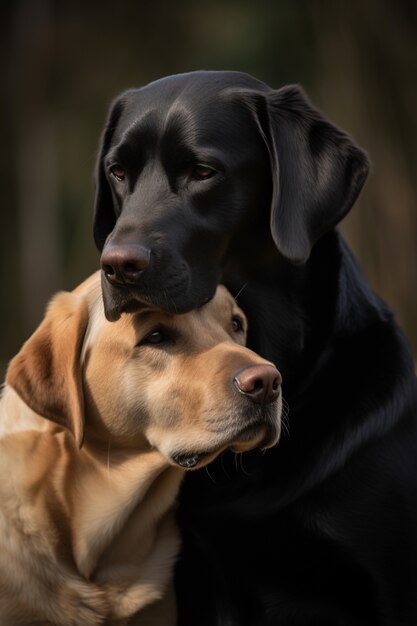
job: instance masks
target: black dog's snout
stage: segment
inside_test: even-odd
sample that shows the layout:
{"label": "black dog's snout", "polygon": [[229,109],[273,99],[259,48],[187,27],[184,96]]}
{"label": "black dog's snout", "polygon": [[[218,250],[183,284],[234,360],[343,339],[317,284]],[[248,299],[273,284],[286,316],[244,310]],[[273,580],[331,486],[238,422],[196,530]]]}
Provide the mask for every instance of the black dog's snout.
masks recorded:
{"label": "black dog's snout", "polygon": [[279,397],[282,380],[280,372],[271,364],[255,365],[247,367],[237,374],[234,379],[234,383],[239,392],[247,396],[255,402],[265,404],[271,403]]}
{"label": "black dog's snout", "polygon": [[141,274],[149,267],[151,251],[148,248],[135,244],[121,246],[117,245],[109,245],[104,248],[101,258],[101,266],[107,280],[112,284],[117,285],[128,284],[135,285]]}

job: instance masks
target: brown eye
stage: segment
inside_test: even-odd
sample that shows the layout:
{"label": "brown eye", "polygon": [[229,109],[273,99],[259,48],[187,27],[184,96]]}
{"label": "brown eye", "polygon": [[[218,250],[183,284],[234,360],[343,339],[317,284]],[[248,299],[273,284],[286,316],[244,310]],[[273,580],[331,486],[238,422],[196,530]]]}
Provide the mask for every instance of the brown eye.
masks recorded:
{"label": "brown eye", "polygon": [[164,327],[156,328],[151,332],[146,335],[137,345],[140,346],[159,346],[163,347],[172,346],[176,343],[176,333],[171,329],[167,329]]}
{"label": "brown eye", "polygon": [[144,338],[141,343],[144,344],[150,344],[154,345],[162,343],[166,338],[163,332],[158,330],[156,330],[151,333]]}
{"label": "brown eye", "polygon": [[243,322],[240,317],[236,316],[233,316],[232,319],[232,325],[233,331],[237,333],[239,332],[243,332],[244,328],[243,327]]}
{"label": "brown eye", "polygon": [[193,167],[192,174],[193,178],[200,181],[206,180],[213,177],[217,173],[216,170],[208,166],[202,164],[198,164]]}
{"label": "brown eye", "polygon": [[119,166],[116,165],[112,167],[110,171],[113,177],[119,182],[125,180],[125,171]]}

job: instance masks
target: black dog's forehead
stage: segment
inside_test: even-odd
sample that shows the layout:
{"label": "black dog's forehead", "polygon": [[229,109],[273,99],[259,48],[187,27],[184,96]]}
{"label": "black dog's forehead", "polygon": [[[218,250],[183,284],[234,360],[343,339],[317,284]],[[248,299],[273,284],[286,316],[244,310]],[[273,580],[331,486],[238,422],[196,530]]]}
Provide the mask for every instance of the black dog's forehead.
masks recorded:
{"label": "black dog's forehead", "polygon": [[231,89],[251,89],[261,91],[270,91],[269,87],[264,83],[246,73],[229,71],[200,71],[174,75],[162,78],[131,92],[145,101],[150,100],[153,106],[161,107],[179,98],[188,102],[193,107],[205,102],[211,97],[215,97],[226,90]]}
{"label": "black dog's forehead", "polygon": [[127,140],[135,139],[135,135],[144,143],[147,139],[152,145],[165,131],[181,133],[194,142],[212,145],[219,141],[223,146],[228,137],[231,141],[242,132],[248,133],[248,111],[234,95],[244,89],[249,90],[265,91],[269,89],[265,84],[246,74],[237,72],[193,72],[164,78],[138,89],[127,92],[124,97],[121,114],[113,136],[113,145],[123,143]]}

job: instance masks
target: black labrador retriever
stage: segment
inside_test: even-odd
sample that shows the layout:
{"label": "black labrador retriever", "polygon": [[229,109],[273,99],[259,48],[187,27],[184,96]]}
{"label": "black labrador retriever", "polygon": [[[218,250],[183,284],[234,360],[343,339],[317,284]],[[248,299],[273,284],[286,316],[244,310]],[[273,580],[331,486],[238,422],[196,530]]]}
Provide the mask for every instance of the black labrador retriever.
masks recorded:
{"label": "black labrador retriever", "polygon": [[183,549],[177,568],[178,626],[388,626],[417,624],[417,394],[412,355],[387,306],[369,288],[353,256],[335,228],[354,203],[368,172],[368,156],[316,109],[297,85],[274,90],[249,75],[236,72],[194,72],[168,77],[122,95],[114,102],[103,137],[99,165],[94,227],[96,244],[102,252],[102,283],[106,314],[110,320],[149,303],[170,312],[185,312],[210,300],[220,280],[235,294],[250,320],[249,346],[280,366],[290,410],[289,432],[272,451],[244,455],[241,468],[232,454],[227,453],[209,470],[188,475],[180,497],[179,520],[183,535]]}

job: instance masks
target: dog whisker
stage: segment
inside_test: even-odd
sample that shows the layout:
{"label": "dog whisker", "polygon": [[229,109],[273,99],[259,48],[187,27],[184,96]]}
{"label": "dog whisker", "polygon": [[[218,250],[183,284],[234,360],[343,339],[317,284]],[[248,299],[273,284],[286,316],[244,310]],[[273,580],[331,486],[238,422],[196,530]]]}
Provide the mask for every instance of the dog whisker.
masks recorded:
{"label": "dog whisker", "polygon": [[238,454],[234,453],[234,468],[236,473],[238,473],[238,462],[237,455]]}
{"label": "dog whisker", "polygon": [[290,409],[287,401],[283,398],[282,403],[281,425],[285,436],[290,437],[290,424],[289,417]]}
{"label": "dog whisker", "polygon": [[240,468],[243,474],[250,477],[251,473],[246,470],[244,466],[244,458],[243,460],[244,455],[243,454],[239,454]]}
{"label": "dog whisker", "polygon": [[283,432],[285,437],[290,437],[290,430],[287,422],[285,418],[284,417],[281,421],[282,429]]}
{"label": "dog whisker", "polygon": [[214,484],[216,484],[216,481],[215,480],[210,473],[209,470],[208,466],[205,466],[205,470],[208,476],[213,483]]}
{"label": "dog whisker", "polygon": [[224,460],[225,458],[223,454],[220,458],[220,462],[221,464],[222,470],[224,474],[228,479],[229,480],[231,479],[230,475],[228,473],[224,463]]}
{"label": "dog whisker", "polygon": [[178,312],[177,306],[175,301],[171,296],[170,298],[171,304],[173,309],[175,313],[179,313]]}
{"label": "dog whisker", "polygon": [[248,284],[248,282],[247,282],[243,284],[243,285],[238,292],[234,297],[236,301],[243,291],[247,286]]}

